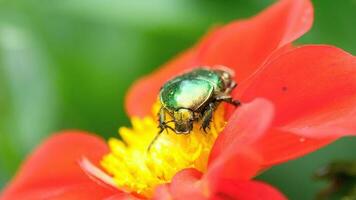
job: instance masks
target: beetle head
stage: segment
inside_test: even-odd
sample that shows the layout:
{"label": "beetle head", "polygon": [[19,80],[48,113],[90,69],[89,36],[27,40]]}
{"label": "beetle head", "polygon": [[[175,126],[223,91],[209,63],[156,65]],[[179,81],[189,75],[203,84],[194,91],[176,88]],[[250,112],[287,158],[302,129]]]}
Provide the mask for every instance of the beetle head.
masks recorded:
{"label": "beetle head", "polygon": [[175,127],[175,128],[176,133],[184,133],[182,134],[189,133],[193,128],[194,113],[190,110],[185,108],[181,108],[173,112],[174,117]]}

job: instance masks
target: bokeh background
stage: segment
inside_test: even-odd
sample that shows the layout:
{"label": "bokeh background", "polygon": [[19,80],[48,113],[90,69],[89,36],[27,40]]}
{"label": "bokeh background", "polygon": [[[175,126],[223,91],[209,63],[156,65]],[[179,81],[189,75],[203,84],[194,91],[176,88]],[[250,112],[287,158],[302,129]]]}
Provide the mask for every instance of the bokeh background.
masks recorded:
{"label": "bokeh background", "polygon": [[[0,189],[13,176],[21,161],[40,141],[51,133],[65,129],[81,129],[96,133],[105,137],[116,136],[118,126],[129,126],[129,122],[124,110],[124,96],[130,85],[139,77],[150,72],[171,58],[179,52],[190,46],[212,26],[225,23],[235,19],[249,17],[271,4],[273,0],[228,0],[224,1],[202,0],[157,0],[143,1],[121,0],[0,0]],[[326,184],[311,179],[313,172],[319,167],[334,159],[356,159],[356,138],[345,138],[323,149],[305,157],[273,168],[257,178],[273,184],[292,199],[310,199]],[[356,53],[356,0],[314,0],[315,18],[313,29],[297,43],[323,43],[336,45],[354,54]]]}

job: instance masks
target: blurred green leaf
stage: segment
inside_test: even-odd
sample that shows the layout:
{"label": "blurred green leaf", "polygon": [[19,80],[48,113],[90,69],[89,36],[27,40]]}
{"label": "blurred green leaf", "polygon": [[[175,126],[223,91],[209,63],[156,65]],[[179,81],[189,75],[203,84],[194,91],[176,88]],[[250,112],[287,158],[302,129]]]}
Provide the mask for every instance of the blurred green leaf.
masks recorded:
{"label": "blurred green leaf", "polygon": [[6,82],[8,88],[7,92],[7,96],[3,96],[5,102],[4,110],[6,114],[1,117],[1,147],[0,155],[1,165],[7,173],[12,172],[19,163],[19,159],[23,157],[27,151],[31,149],[36,144],[53,129],[55,114],[55,105],[56,101],[55,92],[53,81],[54,78],[47,57],[32,34],[25,29],[13,24],[9,24],[5,22],[0,22],[0,39],[1,61],[1,79]]}

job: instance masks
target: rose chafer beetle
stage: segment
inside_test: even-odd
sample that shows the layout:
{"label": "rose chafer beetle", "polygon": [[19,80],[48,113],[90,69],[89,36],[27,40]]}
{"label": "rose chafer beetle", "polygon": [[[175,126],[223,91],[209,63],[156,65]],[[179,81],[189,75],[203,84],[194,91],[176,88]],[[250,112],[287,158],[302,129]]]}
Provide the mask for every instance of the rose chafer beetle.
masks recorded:
{"label": "rose chafer beetle", "polygon": [[[227,68],[221,67],[216,69],[206,68],[198,68],[183,74],[175,77],[164,84],[161,88],[159,94],[159,99],[161,106],[158,115],[159,126],[160,130],[149,146],[148,151],[158,137],[164,130],[169,129],[178,134],[188,134],[193,128],[193,123],[196,122],[201,121],[201,129],[205,132],[209,127],[214,111],[221,102],[226,102],[236,106],[240,105],[239,101],[233,99],[230,95],[231,92],[237,85],[233,78],[233,73]],[[166,121],[166,117],[167,113],[173,120]],[[168,123],[174,123],[174,128],[168,125]]]}

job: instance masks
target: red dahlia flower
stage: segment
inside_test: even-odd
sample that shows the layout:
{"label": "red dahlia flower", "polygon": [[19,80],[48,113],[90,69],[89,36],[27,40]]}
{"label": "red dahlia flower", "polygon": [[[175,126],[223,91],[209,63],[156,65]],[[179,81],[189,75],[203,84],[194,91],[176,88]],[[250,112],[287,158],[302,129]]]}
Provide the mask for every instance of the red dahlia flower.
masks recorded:
{"label": "red dahlia flower", "polygon": [[[119,132],[124,141],[109,139],[110,150],[102,140],[89,134],[74,131],[55,135],[42,144],[25,162],[14,179],[3,192],[2,199],[117,199],[125,198],[189,199],[286,199],[283,195],[270,186],[250,179],[263,170],[276,164],[298,157],[315,150],[343,136],[356,134],[356,61],[355,57],[335,47],[315,45],[295,47],[290,44],[307,31],[311,26],[313,18],[313,10],[309,0],[282,0],[250,20],[237,21],[216,29],[211,32],[192,48],[154,73],[138,81],[130,91],[127,97],[127,110],[132,119],[133,128],[121,128]],[[212,66],[225,65],[235,71],[236,81],[240,84],[232,94],[235,99],[241,100],[243,105],[236,109],[221,106],[215,111],[209,134],[202,134],[199,128],[195,128],[189,136],[182,136],[171,133],[162,135],[149,152],[146,149],[157,132],[156,112],[159,105],[156,101],[159,88],[169,79],[186,70],[201,66]]]}

